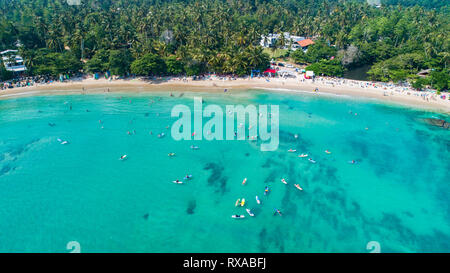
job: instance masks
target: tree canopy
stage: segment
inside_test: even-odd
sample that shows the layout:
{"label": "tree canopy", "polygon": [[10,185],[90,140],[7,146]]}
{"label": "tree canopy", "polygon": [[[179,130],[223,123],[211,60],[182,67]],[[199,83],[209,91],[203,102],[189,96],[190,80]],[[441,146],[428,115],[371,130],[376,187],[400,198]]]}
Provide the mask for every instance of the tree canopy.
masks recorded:
{"label": "tree canopy", "polygon": [[[306,54],[297,51],[291,55],[296,62],[317,63],[316,67],[327,65],[336,66],[339,59],[343,69],[366,64],[373,66],[370,74],[375,79],[389,81],[406,80],[423,67],[446,73],[448,67],[450,47],[450,14],[448,6],[432,0],[420,0],[418,6],[407,0],[385,0],[380,8],[368,4],[362,0],[272,0],[96,0],[82,0],[80,5],[69,5],[67,1],[57,0],[0,0],[0,49],[12,48],[18,40],[22,44],[21,51],[31,74],[71,72],[78,68],[88,72],[109,72],[120,75],[130,73],[162,75],[186,73],[191,75],[206,72],[243,75],[250,73],[252,69],[268,67],[269,58],[258,45],[262,34],[288,32],[296,35],[314,38],[317,44],[310,46]],[[141,71],[150,57],[159,56],[157,63],[161,71]],[[277,43],[280,48],[289,42],[282,39]],[[416,63],[414,56],[423,56],[423,61]],[[62,64],[63,59],[75,66],[69,67]],[[328,62],[333,55],[336,61]],[[383,69],[390,71],[384,74]]]}

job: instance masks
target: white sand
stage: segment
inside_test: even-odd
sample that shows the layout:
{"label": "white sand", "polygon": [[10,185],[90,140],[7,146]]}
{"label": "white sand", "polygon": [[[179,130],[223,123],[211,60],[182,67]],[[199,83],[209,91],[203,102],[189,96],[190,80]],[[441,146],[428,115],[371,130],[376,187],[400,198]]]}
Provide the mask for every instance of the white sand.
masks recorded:
{"label": "white sand", "polygon": [[185,79],[173,77],[152,81],[139,78],[126,80],[111,80],[102,79],[96,80],[92,78],[74,80],[67,82],[56,82],[48,84],[16,88],[0,91],[0,99],[24,96],[88,93],[100,93],[108,91],[115,92],[180,91],[199,91],[222,92],[225,88],[230,90],[243,89],[263,89],[277,91],[293,92],[304,91],[313,92],[318,87],[318,93],[326,93],[372,98],[395,103],[423,108],[441,112],[450,113],[450,105],[449,94],[445,92],[446,100],[442,99],[437,95],[431,92],[420,92],[402,87],[380,83],[335,79],[323,77],[317,77],[315,81],[298,78],[256,78],[236,79],[212,77],[210,79],[194,81],[190,78]]}

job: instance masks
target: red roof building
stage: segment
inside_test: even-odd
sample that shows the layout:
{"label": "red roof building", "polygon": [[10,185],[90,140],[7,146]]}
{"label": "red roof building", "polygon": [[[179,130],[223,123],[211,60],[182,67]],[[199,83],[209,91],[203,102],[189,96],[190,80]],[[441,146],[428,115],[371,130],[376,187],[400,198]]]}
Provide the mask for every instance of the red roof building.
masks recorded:
{"label": "red roof building", "polygon": [[313,43],[315,42],[310,39],[305,39],[297,42],[300,46],[300,47],[304,48],[309,46],[310,45],[315,44]]}

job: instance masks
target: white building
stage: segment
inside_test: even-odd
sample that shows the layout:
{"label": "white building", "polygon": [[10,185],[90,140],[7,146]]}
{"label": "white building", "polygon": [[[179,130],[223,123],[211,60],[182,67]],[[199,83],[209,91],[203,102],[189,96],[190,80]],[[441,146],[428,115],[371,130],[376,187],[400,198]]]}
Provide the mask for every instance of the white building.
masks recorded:
{"label": "white building", "polygon": [[22,57],[16,54],[19,50],[6,50],[1,52],[0,53],[1,57],[7,71],[18,72],[22,72],[27,70],[26,66],[24,65],[24,61]]}
{"label": "white building", "polygon": [[298,43],[298,42],[303,40],[306,38],[305,37],[290,35],[290,33],[289,32],[285,32],[282,34],[268,34],[267,36],[263,35],[261,35],[261,39],[260,44],[261,46],[266,48],[271,47],[273,47],[277,41],[278,40],[280,39],[281,35],[283,35],[285,39],[285,44],[284,49],[288,49],[290,45],[291,46],[291,50],[295,50],[300,47]]}

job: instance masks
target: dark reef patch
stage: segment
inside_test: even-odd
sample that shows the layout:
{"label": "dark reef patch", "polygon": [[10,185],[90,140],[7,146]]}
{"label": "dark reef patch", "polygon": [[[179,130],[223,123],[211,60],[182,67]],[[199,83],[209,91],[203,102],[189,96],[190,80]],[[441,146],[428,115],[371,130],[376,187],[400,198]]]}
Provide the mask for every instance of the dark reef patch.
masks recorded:
{"label": "dark reef patch", "polygon": [[0,171],[0,176],[6,175],[8,173],[13,170],[15,169],[13,168],[9,165],[5,165],[5,167],[4,165]]}
{"label": "dark reef patch", "polygon": [[215,192],[218,193],[224,194],[226,191],[226,187],[227,179],[228,178],[223,175],[224,167],[216,163],[212,162],[208,163],[207,163],[203,169],[206,170],[210,170],[211,172],[210,176],[209,176],[207,181],[209,186],[215,186]]}
{"label": "dark reef patch", "polygon": [[272,170],[266,178],[265,177],[264,184],[268,184],[269,183],[274,182],[277,176],[277,172],[274,170]]}
{"label": "dark reef patch", "polygon": [[267,240],[267,232],[266,228],[263,228],[259,233],[259,251],[260,252],[262,253],[267,251],[267,245],[266,247],[265,243]]}
{"label": "dark reef patch", "polygon": [[280,165],[280,164],[276,162],[276,161],[271,158],[267,158],[265,162],[260,166],[263,168],[269,168],[273,166],[274,165]]}
{"label": "dark reef patch", "polygon": [[194,214],[195,212],[196,205],[196,201],[195,200],[191,200],[188,202],[188,206],[186,211],[187,213],[188,214]]}

